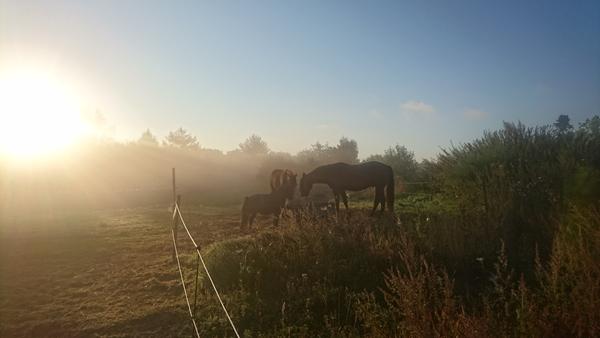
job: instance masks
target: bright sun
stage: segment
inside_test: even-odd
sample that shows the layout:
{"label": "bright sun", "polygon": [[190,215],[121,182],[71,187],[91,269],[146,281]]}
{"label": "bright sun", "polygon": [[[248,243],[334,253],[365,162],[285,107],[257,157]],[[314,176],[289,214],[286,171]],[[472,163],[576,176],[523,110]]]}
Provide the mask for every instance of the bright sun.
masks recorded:
{"label": "bright sun", "polygon": [[0,153],[16,157],[34,157],[52,154],[65,149],[86,133],[86,125],[83,123],[76,98],[65,86],[52,77],[40,72],[21,71],[17,72],[0,73]]}

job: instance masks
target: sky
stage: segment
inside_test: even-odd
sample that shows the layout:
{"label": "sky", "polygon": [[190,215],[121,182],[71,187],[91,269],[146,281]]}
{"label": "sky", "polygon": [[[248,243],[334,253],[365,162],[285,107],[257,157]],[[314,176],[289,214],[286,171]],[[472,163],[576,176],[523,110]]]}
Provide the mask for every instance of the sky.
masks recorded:
{"label": "sky", "polygon": [[78,103],[85,114],[99,112],[105,117],[107,129],[118,140],[134,140],[147,128],[160,137],[181,126],[195,135],[203,147],[231,150],[251,134],[259,134],[274,151],[297,152],[318,141],[335,145],[342,135],[357,140],[361,159],[398,143],[414,151],[418,158],[432,158],[441,148],[474,139],[487,130],[500,129],[503,121],[521,121],[529,126],[550,124],[561,114],[569,114],[574,124],[600,112],[600,1],[167,1],[0,1],[0,70],[15,67],[38,67],[52,72],[77,93]]}

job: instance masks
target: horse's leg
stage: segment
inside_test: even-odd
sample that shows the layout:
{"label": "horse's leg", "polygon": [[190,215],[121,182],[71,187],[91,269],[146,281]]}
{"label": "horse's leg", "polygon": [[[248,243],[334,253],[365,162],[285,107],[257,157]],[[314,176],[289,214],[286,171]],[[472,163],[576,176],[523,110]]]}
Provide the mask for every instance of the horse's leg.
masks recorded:
{"label": "horse's leg", "polygon": [[280,218],[288,218],[287,209],[286,207],[283,207],[279,209],[279,212],[275,213],[274,226],[277,227],[279,223]]}
{"label": "horse's leg", "polygon": [[247,225],[248,221],[248,217],[247,213],[243,212],[242,214],[241,221],[241,229],[244,230],[244,229]]}
{"label": "horse's leg", "polygon": [[277,227],[278,225],[280,214],[279,212],[279,214],[275,214],[274,221],[273,220],[274,224],[273,222],[274,227]]}
{"label": "horse's leg", "polygon": [[[381,213],[382,211],[382,214],[385,209],[385,186],[376,186],[375,189],[375,198],[377,201],[377,203],[381,204]],[[372,211],[375,212],[375,210]]]}
{"label": "horse's leg", "polygon": [[376,209],[378,205],[378,199],[376,195],[374,198],[374,199],[372,211],[371,210],[370,216],[373,216]]}
{"label": "horse's leg", "polygon": [[343,203],[344,203],[345,209],[347,216],[348,220],[350,217],[350,213],[348,203],[348,197],[345,191],[341,191],[340,195],[341,195]]}
{"label": "horse's leg", "polygon": [[249,218],[249,226],[252,226],[255,218],[256,217],[256,213],[252,213]]}
{"label": "horse's leg", "polygon": [[383,192],[382,188],[378,186],[376,188],[374,203],[370,216],[373,216],[377,208],[379,203],[381,203],[380,197]]}
{"label": "horse's leg", "polygon": [[378,198],[381,205],[381,212],[383,213],[385,210],[385,205],[386,203],[384,191],[384,186],[381,186],[379,190],[380,194]]}
{"label": "horse's leg", "polygon": [[336,219],[339,215],[339,210],[340,196],[339,192],[335,191],[334,190],[335,205],[336,215]]}
{"label": "horse's leg", "polygon": [[340,195],[341,195],[346,211],[348,211],[349,207],[348,206],[348,197],[345,191],[341,191]]}

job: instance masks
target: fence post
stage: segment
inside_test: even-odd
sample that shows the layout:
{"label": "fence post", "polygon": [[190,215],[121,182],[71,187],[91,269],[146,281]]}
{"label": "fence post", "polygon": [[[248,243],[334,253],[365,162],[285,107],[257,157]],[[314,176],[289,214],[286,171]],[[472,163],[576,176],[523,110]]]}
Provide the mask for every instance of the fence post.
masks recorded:
{"label": "fence post", "polygon": [[[179,201],[176,197],[176,187],[175,168],[172,168],[172,179],[173,201],[173,207],[172,230],[175,241],[175,245],[177,244],[177,237],[178,233],[177,229],[179,218],[178,211],[176,211],[177,206]],[[172,251],[172,259],[174,263],[176,260],[176,254],[175,247],[174,247]]]}
{"label": "fence post", "polygon": [[172,182],[173,202],[174,204],[176,201],[176,169],[174,168],[172,168]]}

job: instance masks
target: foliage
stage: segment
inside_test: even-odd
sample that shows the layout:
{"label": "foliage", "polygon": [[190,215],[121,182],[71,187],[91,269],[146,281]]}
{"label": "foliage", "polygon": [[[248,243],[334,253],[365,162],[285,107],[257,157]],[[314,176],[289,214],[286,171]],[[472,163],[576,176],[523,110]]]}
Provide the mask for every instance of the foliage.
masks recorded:
{"label": "foliage", "polygon": [[165,137],[165,141],[163,141],[163,145],[170,147],[174,147],[184,149],[199,149],[200,147],[198,141],[196,137],[190,134],[183,128],[179,128],[174,131],[169,132],[169,134]]}
{"label": "foliage", "polygon": [[[582,133],[571,134],[555,133],[547,127],[530,128],[520,124],[505,123],[503,130],[485,133],[483,138],[444,150],[439,156],[434,169],[434,179],[449,198],[456,198],[460,209],[473,217],[485,216],[488,228],[506,241],[508,255],[516,262],[519,258],[526,264],[531,261],[536,244],[543,258],[548,256],[554,232],[552,220],[564,214],[569,201],[586,198],[585,194],[575,191],[572,187],[591,182],[597,182],[597,169],[590,165],[595,159],[590,149],[598,149],[597,140],[591,140]],[[598,188],[587,194],[591,203]]]}
{"label": "foliage", "polygon": [[310,149],[306,149],[298,153],[297,157],[299,162],[304,163],[313,168],[316,166],[335,162],[358,163],[358,146],[356,141],[345,137],[342,137],[336,146],[331,146],[327,144],[322,144],[318,142],[312,145]]}
{"label": "foliage", "polygon": [[402,269],[390,270],[386,275],[386,285],[383,290],[384,302],[377,302],[373,292],[365,294],[358,305],[360,317],[372,336],[450,337],[459,336],[483,337],[492,336],[594,337],[600,333],[600,304],[596,301],[600,295],[600,289],[596,286],[600,273],[597,261],[600,236],[600,220],[598,210],[579,211],[573,210],[568,221],[560,224],[558,234],[554,242],[550,259],[546,265],[537,260],[536,279],[529,284],[521,277],[515,276],[502,246],[490,273],[490,278],[485,291],[477,296],[477,301],[473,304],[455,294],[453,281],[442,268],[437,268],[415,253],[414,247],[406,245],[401,264]]}
{"label": "foliage", "polygon": [[587,118],[584,122],[581,123],[578,131],[584,134],[586,134],[590,136],[596,137],[600,136],[600,116],[596,115],[591,118]]}
{"label": "foliage", "polygon": [[566,115],[560,115],[554,125],[558,132],[563,133],[573,129],[573,127],[570,123],[570,118]]}
{"label": "foliage", "polygon": [[260,136],[254,134],[249,137],[242,143],[239,144],[239,149],[240,147],[241,152],[252,155],[267,154],[270,150],[267,144]]}
{"label": "foliage", "polygon": [[338,161],[342,162],[351,163],[358,163],[358,154],[359,154],[357,142],[355,140],[349,139],[343,136],[339,141],[338,145],[335,148],[336,156],[338,157]]}
{"label": "foliage", "polygon": [[[501,242],[497,251],[490,257],[471,257],[467,251],[458,252],[450,242],[454,241],[461,226],[449,226],[447,216],[431,219],[432,226],[419,229],[418,220],[406,219],[401,228],[386,218],[374,219],[355,213],[350,224],[341,224],[330,221],[307,221],[300,227],[289,224],[287,228],[264,230],[253,236],[247,236],[215,243],[204,250],[205,260],[231,311],[235,322],[246,335],[277,336],[287,335],[310,336],[439,337],[569,336],[590,337],[599,335],[600,290],[596,285],[600,277],[600,266],[597,262],[600,252],[600,211],[594,208],[582,210],[571,209],[565,219],[556,225],[557,231],[549,259],[544,263],[538,258],[531,262],[534,277],[530,280],[517,273]],[[229,330],[226,321],[210,322],[200,321],[202,334],[211,336],[222,335]],[[199,312],[201,319],[219,311],[218,304],[211,300],[202,303]],[[455,264],[463,255],[464,263],[480,271],[465,278]],[[210,290],[205,280],[204,298],[209,298]]]}
{"label": "foliage", "polygon": [[138,143],[142,145],[149,146],[158,146],[159,144],[157,139],[155,135],[154,136],[148,128],[147,130],[143,132],[141,136],[138,140]]}
{"label": "foliage", "polygon": [[[270,332],[275,335],[279,332],[305,332],[314,334],[320,332],[329,325],[348,326],[347,330],[353,330],[352,297],[364,288],[375,289],[381,282],[383,276],[378,273],[384,270],[393,254],[392,250],[379,251],[368,243],[377,230],[363,224],[350,228],[343,226],[329,227],[328,223],[312,222],[301,229],[296,227],[279,231],[260,232],[254,239],[249,237],[221,242],[206,249],[206,259],[215,280],[224,292],[235,299],[235,314],[239,327],[248,332]],[[214,335],[219,333],[208,331],[204,334]]]}
{"label": "foliage", "polygon": [[418,164],[415,159],[414,152],[410,151],[404,146],[396,145],[385,150],[383,155],[373,155],[367,158],[367,161],[378,161],[390,165],[394,171],[394,174],[400,177],[405,181],[413,181],[417,179]]}

